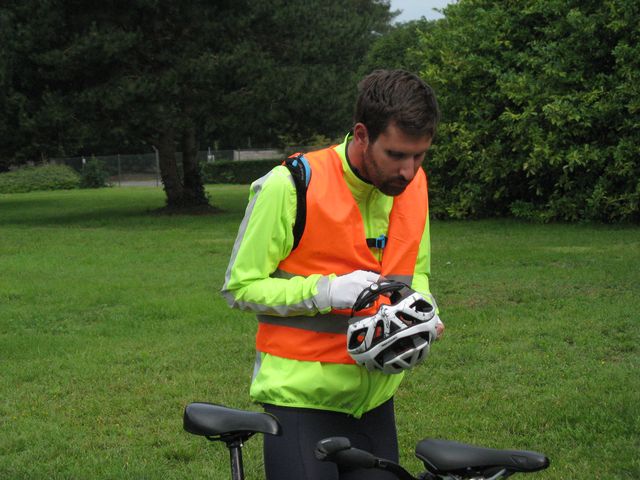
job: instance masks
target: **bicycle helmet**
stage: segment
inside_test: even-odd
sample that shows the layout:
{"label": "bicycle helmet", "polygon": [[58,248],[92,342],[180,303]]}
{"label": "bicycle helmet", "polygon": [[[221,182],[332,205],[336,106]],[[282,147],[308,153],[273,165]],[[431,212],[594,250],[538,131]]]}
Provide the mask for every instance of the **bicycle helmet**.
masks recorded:
{"label": "bicycle helmet", "polygon": [[371,304],[383,293],[390,293],[391,304],[381,306],[375,315],[350,322],[347,334],[347,348],[350,355],[356,362],[371,371],[379,370],[387,374],[396,374],[412,368],[423,361],[428,354],[430,346],[437,336],[436,327],[438,321],[435,302],[431,296],[430,303],[420,294],[410,289],[406,284],[399,282],[385,282],[372,285],[361,293],[352,309],[352,315]]}

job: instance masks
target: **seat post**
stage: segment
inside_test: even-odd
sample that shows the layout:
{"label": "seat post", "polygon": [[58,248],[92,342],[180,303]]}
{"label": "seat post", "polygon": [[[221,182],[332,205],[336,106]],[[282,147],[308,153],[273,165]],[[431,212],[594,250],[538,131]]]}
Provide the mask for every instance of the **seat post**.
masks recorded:
{"label": "seat post", "polygon": [[230,441],[226,443],[228,449],[230,453],[230,460],[231,466],[232,480],[244,480],[243,462],[242,451],[243,444],[242,439],[236,439]]}

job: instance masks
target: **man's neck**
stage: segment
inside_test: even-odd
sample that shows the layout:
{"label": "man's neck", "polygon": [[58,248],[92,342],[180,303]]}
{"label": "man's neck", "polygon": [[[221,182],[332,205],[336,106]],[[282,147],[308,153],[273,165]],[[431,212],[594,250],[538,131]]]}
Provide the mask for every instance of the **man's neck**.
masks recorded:
{"label": "man's neck", "polygon": [[362,174],[363,170],[362,168],[363,158],[362,152],[356,147],[355,143],[352,138],[348,143],[346,151],[347,159],[352,169],[358,176],[362,178]]}

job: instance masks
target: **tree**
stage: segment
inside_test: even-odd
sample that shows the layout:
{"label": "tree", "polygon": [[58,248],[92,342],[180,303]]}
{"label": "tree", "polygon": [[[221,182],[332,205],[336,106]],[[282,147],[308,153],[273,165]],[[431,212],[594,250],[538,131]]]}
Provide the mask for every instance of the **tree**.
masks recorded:
{"label": "tree", "polygon": [[635,221],[640,220],[640,94],[638,87],[640,76],[640,6],[632,0],[587,1],[548,0],[532,2],[462,0],[446,8],[445,17],[421,35],[422,76],[436,88],[443,112],[443,121],[430,164],[433,211],[443,216],[460,217],[510,214],[525,218],[570,220]]}
{"label": "tree", "polygon": [[[31,140],[22,154],[63,154],[102,144],[143,142],[157,148],[160,160],[161,174],[169,208],[190,208],[208,205],[197,163],[197,127],[212,108],[224,87],[219,82],[225,59],[235,38],[241,36],[236,29],[244,3],[236,0],[211,2],[196,0],[177,3],[140,0],[129,2],[110,1],[99,3],[78,0],[31,1],[11,2],[9,11],[17,26],[13,83],[27,101],[19,131],[29,133]],[[176,145],[180,146],[182,161],[176,163]]]}
{"label": "tree", "polygon": [[351,126],[352,108],[360,67],[373,41],[389,29],[391,17],[388,0],[253,0],[247,18],[247,35],[243,46],[250,61],[235,65],[237,87],[230,90],[228,111],[232,113],[220,135],[232,139],[237,144],[251,136],[253,144],[272,144],[279,139],[287,143],[303,144],[319,133],[332,139],[343,135]]}
{"label": "tree", "polygon": [[[140,0],[132,3],[95,7],[92,14],[97,17],[83,33],[88,44],[77,44],[79,48],[74,52],[78,58],[87,58],[88,49],[98,48],[100,55],[95,55],[96,62],[88,67],[92,73],[104,71],[104,77],[84,89],[77,100],[83,112],[100,113],[98,118],[108,126],[124,129],[123,136],[134,136],[155,147],[158,153],[162,180],[167,197],[167,207],[171,209],[200,207],[208,205],[197,161],[198,141],[198,127],[211,112],[215,112],[220,95],[224,90],[222,71],[235,39],[239,37],[240,16],[245,3],[241,1],[219,1],[155,2]],[[176,150],[182,151],[182,162],[176,162]],[[109,54],[109,61],[105,64],[105,53]],[[103,8],[97,13],[95,8]]]}
{"label": "tree", "polygon": [[[58,34],[52,33],[46,19],[39,15],[42,9],[30,12],[34,17],[28,22],[24,22],[25,6],[16,2],[11,8],[5,7],[0,9],[0,102],[3,106],[0,110],[0,153],[3,169],[8,168],[8,164],[41,158],[45,151],[57,150],[58,128],[52,106],[51,98],[44,86],[44,82],[38,78],[33,60],[41,55],[44,47],[39,44],[43,31],[49,32],[47,42]],[[38,125],[38,119],[44,119],[50,111],[51,115],[42,125]]]}
{"label": "tree", "polygon": [[[5,144],[0,149],[22,158],[94,152],[108,149],[110,145],[152,146],[158,150],[163,183],[169,209],[208,205],[195,158],[203,136],[212,136],[230,147],[250,143],[272,143],[284,137],[302,141],[318,133],[334,135],[347,129],[356,72],[373,38],[388,27],[390,17],[388,0],[190,0],[179,2],[148,0],[92,2],[85,0],[12,0],[0,9],[14,27],[13,44],[5,50],[10,53],[9,79],[13,111],[5,121],[22,140]],[[176,149],[182,152],[182,162],[175,161]]]}
{"label": "tree", "polygon": [[[13,92],[10,77],[10,68],[12,52],[11,34],[12,30],[11,22],[11,18],[8,12],[0,10],[0,139],[6,139],[10,138],[11,108]],[[8,147],[8,140],[2,140],[0,143],[0,172],[4,172],[9,169],[11,152],[14,148]]]}
{"label": "tree", "polygon": [[397,24],[392,26],[384,35],[379,36],[371,46],[361,67],[361,76],[375,69],[403,69],[417,74],[422,67],[423,57],[415,52],[421,45],[421,34],[434,27],[435,22],[422,19]]}

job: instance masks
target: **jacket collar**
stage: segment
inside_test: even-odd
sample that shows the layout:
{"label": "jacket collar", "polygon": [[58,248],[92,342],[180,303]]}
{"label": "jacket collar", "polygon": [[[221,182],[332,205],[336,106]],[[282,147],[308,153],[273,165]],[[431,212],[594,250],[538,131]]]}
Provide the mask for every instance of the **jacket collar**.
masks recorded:
{"label": "jacket collar", "polygon": [[343,177],[345,180],[349,189],[356,200],[356,201],[369,195],[374,191],[379,194],[384,195],[377,190],[375,186],[360,176],[358,172],[351,164],[348,157],[348,145],[352,138],[352,133],[348,133],[342,143],[334,147],[341,160],[343,173]]}

